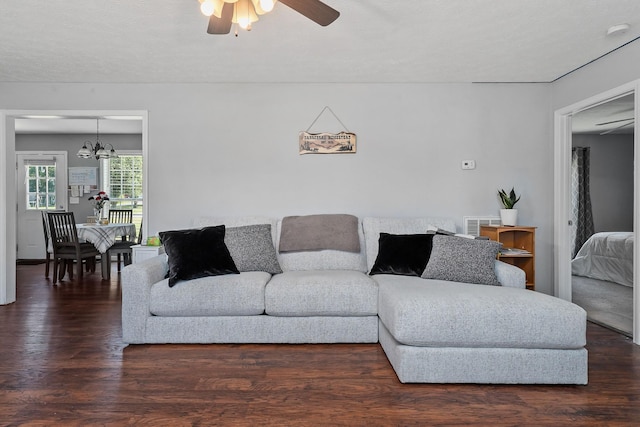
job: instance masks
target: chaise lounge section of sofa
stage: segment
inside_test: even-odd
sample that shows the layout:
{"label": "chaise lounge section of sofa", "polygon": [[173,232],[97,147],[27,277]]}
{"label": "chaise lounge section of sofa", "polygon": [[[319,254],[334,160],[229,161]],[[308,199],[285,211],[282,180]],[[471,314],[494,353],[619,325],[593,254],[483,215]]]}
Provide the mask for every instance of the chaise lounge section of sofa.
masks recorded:
{"label": "chaise lounge section of sofa", "polygon": [[[243,217],[225,218],[200,218],[194,222],[194,228],[224,225],[227,231],[225,242],[240,269],[239,273],[200,277],[169,286],[170,254],[126,267],[122,272],[123,302],[122,308],[123,340],[130,344],[157,343],[369,343],[380,342],[401,382],[587,384],[586,313],[580,307],[554,297],[526,290],[523,270],[493,259],[491,269],[496,286],[386,272],[371,274],[380,254],[383,234],[395,237],[422,235],[429,229],[455,232],[455,221],[445,218],[338,218],[350,221],[354,236],[344,249],[344,231],[335,225],[335,216],[328,215],[317,218],[300,218],[299,224],[316,224],[316,230],[292,228],[290,218]],[[245,242],[257,242],[261,238],[246,234],[241,246],[253,246],[239,250],[238,243],[226,239],[257,225],[261,227],[263,246]],[[319,247],[314,246],[323,232],[341,237],[336,250],[331,239]],[[267,259],[268,271],[253,271],[251,259],[259,256]],[[446,272],[473,268],[473,263],[455,262]],[[432,260],[437,257],[438,242],[455,242],[446,238],[433,237]],[[309,251],[303,239],[313,240]]]}

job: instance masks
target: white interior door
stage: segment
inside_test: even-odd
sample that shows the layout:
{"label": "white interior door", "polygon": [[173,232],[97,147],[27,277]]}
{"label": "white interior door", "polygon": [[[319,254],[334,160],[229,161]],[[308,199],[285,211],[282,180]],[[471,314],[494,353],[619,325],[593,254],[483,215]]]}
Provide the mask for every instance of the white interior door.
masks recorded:
{"label": "white interior door", "polygon": [[16,152],[17,178],[17,259],[43,259],[45,255],[43,226],[41,211],[46,210],[67,210],[67,153],[63,151],[57,152],[34,152]]}

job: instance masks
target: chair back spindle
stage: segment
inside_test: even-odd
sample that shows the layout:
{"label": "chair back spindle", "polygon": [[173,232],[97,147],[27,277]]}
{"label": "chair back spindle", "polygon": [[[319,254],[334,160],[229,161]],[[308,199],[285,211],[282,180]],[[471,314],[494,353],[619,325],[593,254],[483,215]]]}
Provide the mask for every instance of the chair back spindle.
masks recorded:
{"label": "chair back spindle", "polygon": [[50,213],[48,214],[51,236],[54,250],[56,246],[61,247],[74,247],[78,240],[76,225],[73,212],[63,212],[61,213]]}
{"label": "chair back spindle", "polygon": [[110,209],[109,212],[109,223],[133,223],[133,209]]}

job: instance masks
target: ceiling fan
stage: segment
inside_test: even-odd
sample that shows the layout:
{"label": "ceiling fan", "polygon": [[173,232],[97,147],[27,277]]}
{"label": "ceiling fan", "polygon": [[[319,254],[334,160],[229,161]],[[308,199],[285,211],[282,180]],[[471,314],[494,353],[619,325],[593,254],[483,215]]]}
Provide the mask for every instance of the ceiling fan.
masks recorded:
{"label": "ceiling fan", "polygon": [[[229,34],[233,23],[247,30],[251,30],[251,24],[259,19],[257,16],[270,12],[274,6],[277,0],[200,0],[202,13],[210,17],[207,33],[212,34]],[[282,3],[311,20],[322,26],[327,26],[336,20],[340,16],[339,12],[319,0],[278,0]]]}
{"label": "ceiling fan", "polygon": [[635,120],[632,116],[632,118],[629,118],[616,120],[605,122],[595,124],[595,126],[600,126],[617,123],[622,123],[622,124],[601,133],[599,134],[602,135],[606,135],[614,132],[620,129],[630,126],[634,125]]}

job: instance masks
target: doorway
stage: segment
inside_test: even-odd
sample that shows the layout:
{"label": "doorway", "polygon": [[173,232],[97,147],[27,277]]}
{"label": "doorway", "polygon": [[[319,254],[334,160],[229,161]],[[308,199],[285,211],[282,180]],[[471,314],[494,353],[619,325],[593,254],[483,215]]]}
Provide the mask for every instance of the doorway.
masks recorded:
{"label": "doorway", "polygon": [[[595,96],[556,111],[554,117],[554,225],[554,267],[554,287],[555,295],[568,301],[572,301],[571,266],[571,238],[571,180],[572,118],[580,112],[625,96],[634,95],[634,108],[633,117],[637,123],[639,112],[639,102],[638,97],[640,86],[640,81],[636,81]],[[640,299],[638,270],[640,255],[638,239],[633,241],[633,335],[634,343],[640,344]],[[638,231],[640,223],[640,213],[637,191],[640,187],[640,156],[638,152],[639,142],[638,132],[634,133],[634,178],[633,229]]]}
{"label": "doorway", "polygon": [[589,320],[630,337],[633,327],[633,250],[634,232],[633,228],[634,172],[634,95],[630,94],[577,113],[572,116],[572,243],[572,301],[585,309]]}
{"label": "doorway", "polygon": [[[110,116],[116,117],[134,117],[142,121],[142,151],[144,160],[143,171],[143,191],[145,195],[145,200],[148,200],[148,160],[148,112],[143,110],[0,110],[0,164],[4,165],[4,173],[0,173],[0,225],[0,278],[0,305],[12,303],[16,301],[16,275],[15,269],[17,253],[16,249],[17,239],[16,185],[17,179],[15,165],[15,131],[17,119],[40,117],[44,116],[62,118],[90,118]],[[145,207],[143,211],[143,231],[145,235],[148,224],[147,217],[148,213]]]}

